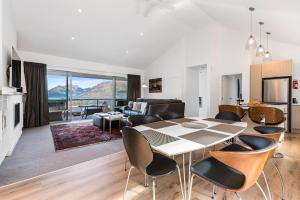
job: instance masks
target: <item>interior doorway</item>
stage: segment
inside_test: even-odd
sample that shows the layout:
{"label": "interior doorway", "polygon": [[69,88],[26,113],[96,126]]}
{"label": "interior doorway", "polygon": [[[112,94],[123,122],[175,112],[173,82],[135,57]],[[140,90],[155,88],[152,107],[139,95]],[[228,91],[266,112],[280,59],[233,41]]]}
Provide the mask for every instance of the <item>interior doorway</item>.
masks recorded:
{"label": "interior doorway", "polygon": [[242,74],[234,74],[230,75],[223,75],[222,78],[222,104],[238,104],[243,99],[242,88]]}
{"label": "interior doorway", "polygon": [[191,116],[208,117],[209,115],[209,94],[208,73],[207,66],[205,63],[204,65],[200,65],[189,67],[187,68],[186,75],[186,96],[185,100],[186,104],[186,114],[187,116]]}

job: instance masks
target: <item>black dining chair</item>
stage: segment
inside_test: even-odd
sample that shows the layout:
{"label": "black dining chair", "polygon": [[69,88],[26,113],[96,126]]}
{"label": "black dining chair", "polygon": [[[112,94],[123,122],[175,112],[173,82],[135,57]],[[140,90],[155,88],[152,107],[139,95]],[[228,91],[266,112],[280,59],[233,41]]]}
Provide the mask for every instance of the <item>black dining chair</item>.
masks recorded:
{"label": "black dining chair", "polygon": [[[146,124],[152,123],[156,122],[164,120],[163,119],[157,116],[147,115],[134,115],[136,116],[132,116],[128,117],[127,122],[128,122],[128,126],[133,127]],[[126,158],[124,166],[125,172],[127,169],[127,162],[128,158],[127,160]],[[145,188],[147,185],[147,178],[145,175]]]}
{"label": "black dining chair", "polygon": [[236,113],[228,111],[224,111],[226,112],[219,112],[215,117],[215,119],[229,120],[232,121],[241,122],[241,119],[240,118]]}
{"label": "black dining chair", "polygon": [[132,116],[128,117],[128,120],[129,126],[133,127],[136,126],[147,124],[159,121],[162,121],[163,119],[157,116],[147,115],[134,115],[136,116]]}
{"label": "black dining chair", "polygon": [[[238,193],[248,190],[251,187],[256,184],[261,191],[265,199],[267,200],[267,196],[257,181],[262,172],[269,155],[276,147],[276,143],[272,140],[262,138],[265,148],[258,150],[252,150],[236,144],[231,145],[224,149],[219,151],[211,151],[210,154],[212,157],[207,158],[199,162],[194,164],[191,169],[192,175],[190,182],[189,191],[189,199],[191,199],[192,191],[193,180],[195,176],[199,177],[211,183],[215,186],[213,187],[217,186],[224,189],[224,190],[233,192],[241,199]],[[212,198],[214,198],[214,189],[213,194]]]}
{"label": "black dining chair", "polygon": [[155,191],[156,187],[156,178],[173,173],[177,168],[178,173],[181,190],[182,195],[184,199],[182,183],[181,178],[180,169],[178,165],[175,160],[169,158],[163,155],[152,151],[151,147],[146,138],[138,131],[130,127],[123,127],[122,131],[123,133],[123,142],[128,156],[131,164],[132,165],[129,171],[124,193],[124,200],[125,197],[132,169],[136,168],[145,175],[152,177],[152,182],[153,200],[157,199]]}
{"label": "black dining chair", "polygon": [[[215,117],[215,119],[227,120],[232,121],[241,122],[241,120],[239,116],[235,113],[230,111],[225,111],[223,112],[219,112]],[[235,142],[236,140],[237,139],[233,138],[224,142],[226,143],[224,144],[230,144]]]}

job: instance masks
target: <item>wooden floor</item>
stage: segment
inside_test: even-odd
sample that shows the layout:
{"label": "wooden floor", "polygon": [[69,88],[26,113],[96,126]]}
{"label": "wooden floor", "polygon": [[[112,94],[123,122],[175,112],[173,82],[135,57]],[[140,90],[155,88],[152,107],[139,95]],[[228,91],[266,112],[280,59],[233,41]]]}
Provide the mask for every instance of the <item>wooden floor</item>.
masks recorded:
{"label": "wooden floor", "polygon": [[[90,161],[28,180],[4,187],[0,188],[0,200],[13,200],[17,199],[28,200],[102,200],[107,199],[114,200],[123,198],[123,191],[125,184],[127,174],[124,170],[124,161],[126,157],[126,153],[123,152]],[[280,148],[285,155],[284,159],[278,161],[286,183],[286,200],[296,200],[300,199],[300,134],[289,134]],[[181,196],[177,173],[169,176],[158,178],[157,197],[158,200],[175,199],[182,199]],[[152,199],[151,187],[145,188],[143,185],[143,177],[139,172],[135,171],[134,172],[129,185],[129,190],[127,194],[127,199]],[[210,199],[210,194],[213,186],[199,179],[196,179],[193,189],[193,200],[199,199],[203,200]],[[274,200],[279,199],[280,191],[280,185],[279,180],[270,162],[266,167],[265,171],[269,179]],[[256,200],[263,199],[261,194],[255,186],[248,191],[240,194],[243,199],[250,200]],[[217,199],[221,199],[224,193],[219,189]],[[237,199],[234,195],[227,193],[227,199]],[[265,188],[262,180],[260,180],[261,185]],[[178,156],[178,161],[182,158]]]}

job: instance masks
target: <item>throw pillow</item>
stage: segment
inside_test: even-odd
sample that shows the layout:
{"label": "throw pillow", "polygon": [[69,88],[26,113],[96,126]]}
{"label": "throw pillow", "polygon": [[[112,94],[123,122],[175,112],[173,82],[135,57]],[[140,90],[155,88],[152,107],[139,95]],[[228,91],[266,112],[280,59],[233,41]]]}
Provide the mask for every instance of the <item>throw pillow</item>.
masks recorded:
{"label": "throw pillow", "polygon": [[134,101],[132,110],[137,111],[141,111],[141,103],[139,102],[135,102]]}
{"label": "throw pillow", "polygon": [[141,103],[141,110],[140,110],[143,115],[147,114],[146,113],[146,110],[147,104],[148,103],[145,102]]}
{"label": "throw pillow", "polygon": [[134,102],[133,101],[129,101],[128,103],[128,107],[130,108],[134,108],[133,107]]}

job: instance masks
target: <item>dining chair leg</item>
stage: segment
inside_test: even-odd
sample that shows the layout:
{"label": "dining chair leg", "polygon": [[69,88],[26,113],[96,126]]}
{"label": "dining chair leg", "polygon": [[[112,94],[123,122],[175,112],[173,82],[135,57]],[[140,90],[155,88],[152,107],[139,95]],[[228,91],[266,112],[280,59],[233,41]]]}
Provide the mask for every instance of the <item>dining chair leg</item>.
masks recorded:
{"label": "dining chair leg", "polygon": [[272,200],[272,196],[270,190],[269,184],[266,176],[264,172],[265,171],[262,171],[262,175],[264,179],[267,189],[269,198],[271,199],[269,200]]}
{"label": "dining chair leg", "polygon": [[263,195],[265,200],[268,200],[265,193],[262,188],[259,184],[260,183],[256,182],[257,187],[259,188]]}
{"label": "dining chair leg", "polygon": [[156,200],[156,177],[152,177],[152,186],[153,196],[153,200]]}
{"label": "dining chair leg", "polygon": [[126,193],[129,181],[131,173],[131,172],[134,167],[131,167],[129,170],[127,179],[125,188],[123,196],[123,200],[125,200]]}
{"label": "dining chair leg", "polygon": [[216,194],[216,187],[217,186],[213,185],[213,189],[211,198],[214,199]]}
{"label": "dining chair leg", "polygon": [[191,177],[189,188],[188,196],[188,200],[191,200],[192,192],[193,180],[195,176],[194,173]]}
{"label": "dining chair leg", "polygon": [[185,199],[184,194],[182,182],[181,178],[181,174],[179,166],[177,164],[176,168],[177,167],[179,179],[180,183],[181,191],[183,199]]}
{"label": "dining chair leg", "polygon": [[202,157],[204,160],[205,156],[205,149],[204,147],[202,154]]}
{"label": "dining chair leg", "polygon": [[241,196],[236,192],[235,193],[235,194],[239,200],[242,200]]}
{"label": "dining chair leg", "polygon": [[125,161],[124,167],[124,171],[127,171],[127,162],[128,158],[126,158]]}
{"label": "dining chair leg", "polygon": [[281,187],[281,199],[284,200],[285,198],[285,187],[284,180],[280,171],[277,165],[277,163],[274,159],[273,162],[272,162],[276,170],[276,172],[277,172],[280,179]]}
{"label": "dining chair leg", "polygon": [[148,187],[148,177],[145,173],[144,180],[144,187]]}

